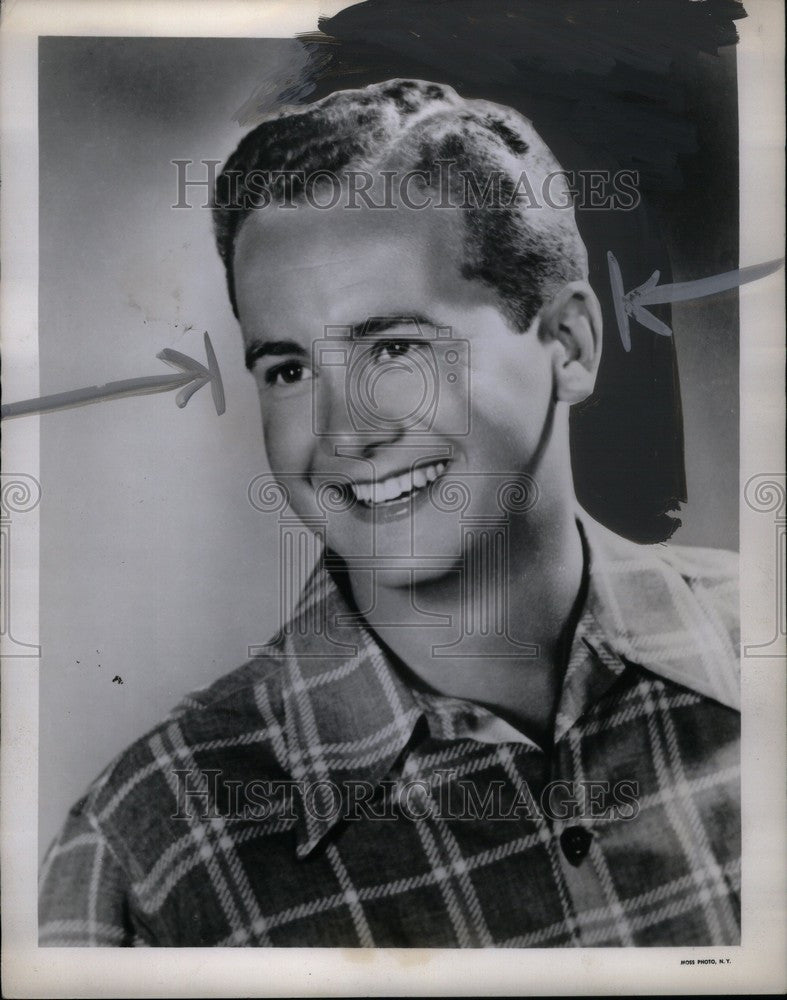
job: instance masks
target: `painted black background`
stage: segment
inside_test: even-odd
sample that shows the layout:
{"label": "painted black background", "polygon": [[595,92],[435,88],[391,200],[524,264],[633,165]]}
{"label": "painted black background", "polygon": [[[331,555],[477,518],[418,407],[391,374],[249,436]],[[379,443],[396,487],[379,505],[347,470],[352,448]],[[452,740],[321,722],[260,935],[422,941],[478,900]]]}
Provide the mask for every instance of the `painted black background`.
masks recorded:
{"label": "painted black background", "polygon": [[[699,277],[738,266],[738,143],[734,21],[746,15],[736,0],[522,0],[518,3],[471,0],[367,0],[319,22],[320,31],[301,38],[311,54],[309,68],[297,85],[279,96],[286,102],[311,101],[334,91],[400,76],[450,83],[463,96],[485,98],[515,107],[531,119],[566,170],[638,170],[642,200],[634,212],[579,210],[577,219],[589,252],[592,284],[602,303],[605,322],[604,357],[595,396],[573,413],[572,448],[578,497],[592,515],[636,541],[662,541],[678,527],[680,503],[687,500],[680,385],[674,343],[632,323],[633,351],[625,354],[615,327],[605,253],[611,249],[620,261],[627,291],[660,269],[663,282]],[[709,349],[735,353],[727,370],[735,375],[713,390],[729,395],[729,405],[737,407],[738,295],[729,292],[698,317],[696,335],[704,337]],[[667,324],[671,322],[670,307],[651,307]]]}

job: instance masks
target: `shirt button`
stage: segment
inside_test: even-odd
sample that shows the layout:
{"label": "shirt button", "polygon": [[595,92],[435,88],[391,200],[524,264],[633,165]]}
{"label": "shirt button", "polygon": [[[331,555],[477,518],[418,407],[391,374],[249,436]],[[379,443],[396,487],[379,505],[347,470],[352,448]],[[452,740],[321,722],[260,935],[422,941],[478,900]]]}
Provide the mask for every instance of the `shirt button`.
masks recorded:
{"label": "shirt button", "polygon": [[574,866],[578,866],[586,856],[589,850],[593,835],[587,828],[579,826],[573,826],[564,830],[560,836],[560,841],[563,852],[568,861]]}

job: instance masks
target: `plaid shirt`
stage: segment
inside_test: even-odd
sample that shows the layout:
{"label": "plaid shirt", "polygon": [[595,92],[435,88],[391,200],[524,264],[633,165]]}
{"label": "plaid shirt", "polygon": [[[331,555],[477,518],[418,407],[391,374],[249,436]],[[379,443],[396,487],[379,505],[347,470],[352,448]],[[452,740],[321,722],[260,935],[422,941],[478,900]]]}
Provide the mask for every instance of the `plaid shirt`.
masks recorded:
{"label": "plaid shirt", "polygon": [[613,534],[579,512],[589,557],[588,593],[570,649],[550,750],[545,751],[495,714],[473,703],[412,689],[364,623],[353,626],[351,646],[335,644],[329,624],[350,609],[324,564],[318,564],[292,621],[262,655],[188,699],[164,722],[115,760],[71,811],[62,832],[46,854],[41,877],[40,941],[42,945],[509,947],[738,944],[740,861],[737,560],[730,553],[668,546],[638,546]]}

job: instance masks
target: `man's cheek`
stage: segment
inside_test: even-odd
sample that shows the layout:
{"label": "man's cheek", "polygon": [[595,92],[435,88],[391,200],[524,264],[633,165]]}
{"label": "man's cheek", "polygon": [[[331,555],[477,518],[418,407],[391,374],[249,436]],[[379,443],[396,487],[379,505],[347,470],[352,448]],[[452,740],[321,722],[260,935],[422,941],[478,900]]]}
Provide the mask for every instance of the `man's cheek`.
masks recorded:
{"label": "man's cheek", "polygon": [[494,453],[502,457],[501,450],[508,453],[509,460],[513,458],[536,439],[549,407],[549,387],[523,378],[491,381],[487,384],[480,379],[475,381],[472,414],[474,435],[486,435],[498,445]]}
{"label": "man's cheek", "polygon": [[263,411],[262,421],[265,450],[272,471],[277,472],[307,473],[314,440],[308,429],[280,419],[275,414],[267,414]]}

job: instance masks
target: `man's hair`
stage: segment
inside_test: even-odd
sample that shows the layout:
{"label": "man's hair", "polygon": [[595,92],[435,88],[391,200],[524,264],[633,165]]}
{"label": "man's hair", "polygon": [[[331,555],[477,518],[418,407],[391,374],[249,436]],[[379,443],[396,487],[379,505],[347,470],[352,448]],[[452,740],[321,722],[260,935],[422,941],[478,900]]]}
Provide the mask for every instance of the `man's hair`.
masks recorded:
{"label": "man's hair", "polygon": [[[555,158],[526,118],[509,108],[486,101],[461,98],[451,87],[423,81],[396,79],[354,90],[340,90],[311,105],[281,110],[245,136],[217,178],[213,213],[216,241],[225,266],[230,300],[237,317],[233,262],[235,239],[263,189],[280,191],[287,173],[288,195],[296,204],[303,195],[310,175],[327,172],[341,177],[351,171],[441,172],[455,188],[449,192],[450,204],[461,204],[465,224],[462,277],[480,281],[498,293],[506,320],[518,331],[526,330],[539,310],[566,282],[587,277],[587,254],[577,229],[565,179]],[[469,190],[478,194],[491,176],[498,185],[494,199],[468,204],[468,177],[475,179]],[[545,203],[540,192],[548,179],[553,207]],[[534,207],[521,186],[523,176],[537,200]],[[449,160],[456,168],[446,171]]]}

